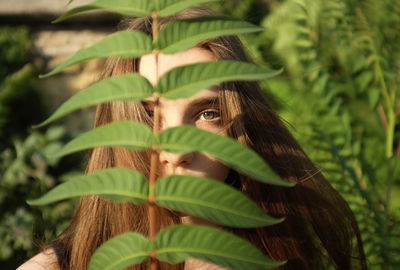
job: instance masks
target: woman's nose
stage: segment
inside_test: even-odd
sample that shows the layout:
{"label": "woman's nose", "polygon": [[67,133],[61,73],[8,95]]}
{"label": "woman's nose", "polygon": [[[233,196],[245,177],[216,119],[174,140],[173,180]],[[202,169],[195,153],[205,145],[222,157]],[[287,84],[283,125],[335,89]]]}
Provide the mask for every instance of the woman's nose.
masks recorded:
{"label": "woman's nose", "polygon": [[163,165],[171,165],[175,167],[182,166],[182,167],[187,166],[191,164],[193,160],[194,154],[193,152],[184,154],[169,153],[169,152],[162,151],[161,153],[160,151],[160,163]]}

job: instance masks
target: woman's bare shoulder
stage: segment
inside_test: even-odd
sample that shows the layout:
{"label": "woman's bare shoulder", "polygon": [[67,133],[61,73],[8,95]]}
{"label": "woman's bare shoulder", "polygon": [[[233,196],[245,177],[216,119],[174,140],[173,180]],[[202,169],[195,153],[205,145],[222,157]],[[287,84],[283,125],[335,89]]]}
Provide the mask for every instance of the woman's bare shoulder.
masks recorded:
{"label": "woman's bare shoulder", "polygon": [[30,259],[18,268],[16,269],[19,270],[57,270],[61,269],[59,268],[56,255],[53,249],[50,248],[38,254]]}

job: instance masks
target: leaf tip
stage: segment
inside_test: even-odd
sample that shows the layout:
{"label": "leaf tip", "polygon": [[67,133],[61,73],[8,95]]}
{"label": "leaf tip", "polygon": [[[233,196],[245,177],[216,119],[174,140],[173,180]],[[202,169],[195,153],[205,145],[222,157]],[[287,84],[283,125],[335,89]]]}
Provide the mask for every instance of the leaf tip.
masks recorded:
{"label": "leaf tip", "polygon": [[286,218],[284,217],[280,217],[282,218],[276,218],[276,223],[274,224],[278,224],[283,222]]}
{"label": "leaf tip", "polygon": [[48,124],[49,121],[47,120],[43,122],[35,125],[30,126],[33,128],[31,129],[37,129],[42,127]]}
{"label": "leaf tip", "polygon": [[284,67],[281,68],[276,71],[277,72],[276,75],[279,75],[283,73],[285,69],[284,68]]}
{"label": "leaf tip", "polygon": [[27,202],[26,203],[31,206],[36,206],[41,205],[40,199],[29,199],[25,201]]}
{"label": "leaf tip", "polygon": [[39,77],[39,79],[43,79],[48,77],[52,75],[51,72],[45,74],[41,74],[37,77]]}
{"label": "leaf tip", "polygon": [[287,263],[288,261],[289,260],[285,260],[283,261],[279,261],[275,262],[277,263],[277,266],[281,266]]}
{"label": "leaf tip", "polygon": [[282,186],[287,187],[292,187],[296,186],[296,183],[285,181],[287,180],[283,180]]}
{"label": "leaf tip", "polygon": [[61,16],[57,18],[54,20],[50,22],[53,24],[55,24],[60,22],[64,20],[63,17],[64,16]]}

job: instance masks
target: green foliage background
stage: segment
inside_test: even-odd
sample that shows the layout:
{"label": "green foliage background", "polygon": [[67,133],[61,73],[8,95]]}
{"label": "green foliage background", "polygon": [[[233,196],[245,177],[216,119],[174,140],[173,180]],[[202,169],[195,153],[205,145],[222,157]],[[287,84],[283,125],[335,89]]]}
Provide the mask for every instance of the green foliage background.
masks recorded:
{"label": "green foliage background", "polygon": [[[400,235],[399,222],[400,199],[399,195],[400,173],[399,159],[400,151],[399,104],[400,72],[400,2],[396,0],[383,1],[333,0],[287,0],[285,1],[268,1],[268,4],[257,1],[229,1],[223,7],[224,12],[231,12],[232,16],[244,17],[267,28],[266,32],[245,41],[254,57],[259,61],[273,67],[285,66],[285,75],[266,81],[263,85],[264,89],[273,93],[278,101],[275,105],[282,118],[287,121],[297,139],[335,187],[349,203],[359,223],[369,267],[373,269],[397,269],[400,264]],[[241,7],[232,9],[236,5]]]}
{"label": "green foliage background", "polygon": [[67,172],[78,165],[78,161],[73,158],[62,161],[47,158],[47,154],[59,148],[70,137],[63,127],[55,126],[45,129],[32,131],[31,125],[36,124],[49,114],[46,103],[37,86],[38,69],[31,62],[30,31],[27,27],[21,26],[19,27],[0,27],[0,34],[0,265],[5,269],[14,269],[28,258],[37,253],[41,244],[45,243],[45,239],[52,239],[65,228],[73,212],[73,202],[69,201],[34,209],[26,204],[25,199],[38,196],[63,180]]}
{"label": "green foliage background", "polygon": [[[267,31],[243,40],[258,64],[275,68],[285,67],[285,74],[262,83],[263,88],[276,96],[274,106],[288,123],[297,139],[335,187],[349,203],[355,214],[360,226],[370,269],[395,269],[400,266],[400,230],[398,226],[400,215],[400,170],[398,165],[400,133],[399,124],[400,52],[400,2],[396,0],[381,1],[339,0],[288,0],[284,1],[232,0],[214,6],[225,13],[266,27]],[[33,92],[41,99],[34,86],[37,73],[29,61],[29,31],[25,28],[11,29],[3,28],[0,37],[1,60],[0,111],[0,240],[0,259],[12,268],[26,258],[38,251],[31,239],[53,238],[65,223],[72,211],[72,204],[68,202],[32,209],[25,204],[25,199],[37,197],[56,183],[69,168],[57,165],[57,161],[49,162],[46,156],[47,147],[57,147],[65,134],[60,129],[29,131],[29,126],[46,118],[38,112],[36,120],[29,120],[18,114],[31,111],[41,112],[44,108],[17,110],[22,106],[15,102],[29,101]]]}

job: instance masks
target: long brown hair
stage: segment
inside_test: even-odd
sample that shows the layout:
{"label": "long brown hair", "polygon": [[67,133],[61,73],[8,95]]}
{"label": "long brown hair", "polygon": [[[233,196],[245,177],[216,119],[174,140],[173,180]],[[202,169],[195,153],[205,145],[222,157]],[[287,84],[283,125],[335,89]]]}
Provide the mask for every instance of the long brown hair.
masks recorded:
{"label": "long brown hair", "polygon": [[[268,103],[268,98],[261,92],[257,83],[249,82],[229,82],[220,85],[220,103],[222,123],[226,126],[229,135],[260,154],[281,177],[297,184],[294,188],[284,188],[263,184],[231,170],[226,182],[242,191],[256,201],[263,210],[273,216],[287,218],[281,224],[255,229],[226,229],[248,240],[273,259],[288,261],[281,269],[324,269],[328,266],[332,266],[336,269],[366,269],[364,256],[358,227],[353,215],[347,204],[325,179],[321,173],[312,163]],[[136,231],[148,235],[148,226],[147,207],[143,205],[134,205],[130,203],[114,203],[95,196],[86,196],[81,198],[73,219],[70,225],[56,240],[54,246],[58,254],[60,269],[86,269],[91,255],[101,244],[112,237],[127,231]],[[148,152],[135,152],[120,148],[100,147],[91,151],[87,167],[87,173],[115,166],[134,168],[148,177],[149,171]],[[95,127],[117,120],[132,119],[151,125],[151,119],[147,114],[140,102],[113,102],[99,105],[96,112]],[[207,40],[197,45],[212,52],[219,59],[232,59],[242,61],[248,61],[240,41],[235,35]],[[104,71],[103,78],[129,72],[137,72],[138,59],[111,58],[108,62]],[[172,17],[160,19],[160,28],[173,20],[213,15],[208,9],[195,7],[188,9]],[[151,35],[152,31],[152,18],[126,19],[122,23],[123,29],[139,30]],[[166,209],[158,208],[159,228],[180,222],[180,218]],[[184,264],[171,265],[161,263],[161,269],[183,269]],[[140,265],[128,269],[148,269],[148,261]]]}

